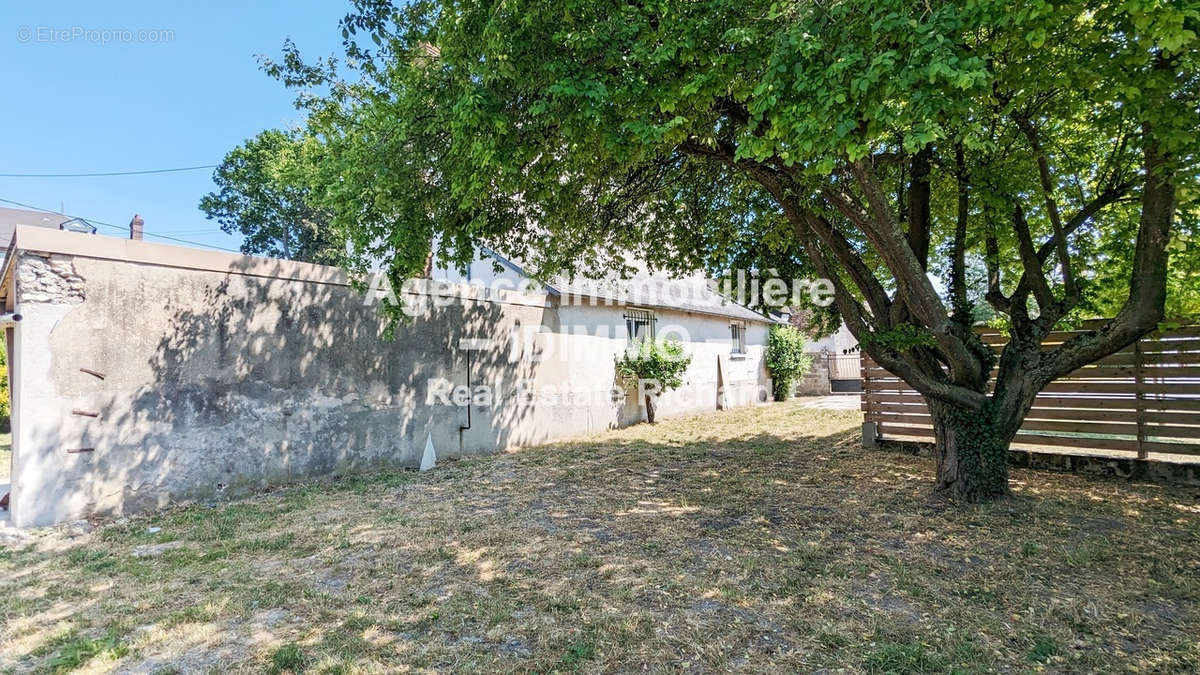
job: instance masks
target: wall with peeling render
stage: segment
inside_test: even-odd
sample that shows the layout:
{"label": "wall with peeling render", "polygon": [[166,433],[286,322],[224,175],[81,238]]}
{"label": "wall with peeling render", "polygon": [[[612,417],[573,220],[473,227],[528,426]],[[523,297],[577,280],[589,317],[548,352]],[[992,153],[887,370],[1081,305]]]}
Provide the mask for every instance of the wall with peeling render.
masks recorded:
{"label": "wall with peeling render", "polygon": [[[604,346],[586,343],[587,363],[548,356],[562,340],[576,341],[552,297],[464,288],[462,298],[446,307],[429,306],[387,341],[381,316],[338,270],[299,263],[250,258],[72,233],[24,234],[18,230],[16,254],[6,267],[0,297],[23,318],[15,326],[10,356],[14,411],[11,514],[17,527],[44,525],[94,514],[115,516],[181,501],[212,501],[299,479],[387,467],[417,467],[427,436],[432,438],[440,460],[590,433],[642,420],[638,400],[617,388],[611,359],[625,339],[614,335]],[[662,416],[715,409],[719,348],[700,340],[688,384],[702,395],[663,397]],[[760,362],[766,327],[753,327],[750,342],[754,357],[724,366],[723,376],[730,387],[770,386]],[[485,385],[497,396],[470,406],[446,405],[429,399],[431,382]],[[727,331],[727,319],[666,312],[661,320],[687,324],[697,336]],[[523,397],[531,385],[581,393],[556,401]],[[620,306],[586,320],[623,326]],[[469,355],[459,345],[462,339],[492,341]]]}
{"label": "wall with peeling render", "polygon": [[20,262],[16,268],[17,278],[21,291],[21,298],[24,303],[77,304],[84,300],[84,283],[82,278],[76,273],[72,257],[63,255],[31,252],[20,252]]}
{"label": "wall with peeling render", "polygon": [[[379,466],[415,466],[429,434],[442,458],[488,451],[536,438],[529,408],[474,409],[469,430],[464,408],[424,404],[427,382],[434,378],[466,382],[466,355],[454,347],[458,339],[507,330],[518,323],[540,324],[546,307],[534,302],[475,301],[438,311],[398,329],[395,341],[382,340],[382,324],[374,308],[364,307],[361,295],[344,284],[306,282],[79,257],[22,253],[16,267],[17,302],[23,320],[18,324],[14,394],[19,398],[14,434],[12,520],[18,526],[42,525],[95,513],[127,513],[183,500],[209,500],[311,476],[366,470]],[[520,375],[500,353],[475,355],[473,377],[494,379]]]}

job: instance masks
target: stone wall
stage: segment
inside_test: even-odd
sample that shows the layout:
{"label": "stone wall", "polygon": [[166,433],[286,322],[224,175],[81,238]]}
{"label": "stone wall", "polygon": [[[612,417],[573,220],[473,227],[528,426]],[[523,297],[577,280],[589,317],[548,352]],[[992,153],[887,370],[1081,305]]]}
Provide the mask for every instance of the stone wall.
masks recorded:
{"label": "stone wall", "polygon": [[811,353],[812,361],[812,366],[809,372],[794,384],[794,394],[802,396],[829,395],[831,391],[828,363],[824,353]]}

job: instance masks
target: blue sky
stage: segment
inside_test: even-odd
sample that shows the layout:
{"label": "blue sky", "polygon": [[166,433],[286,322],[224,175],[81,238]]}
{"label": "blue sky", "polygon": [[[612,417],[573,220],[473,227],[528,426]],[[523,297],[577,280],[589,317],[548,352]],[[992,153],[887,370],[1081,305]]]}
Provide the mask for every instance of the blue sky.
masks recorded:
{"label": "blue sky", "polygon": [[[291,92],[261,72],[255,55],[277,56],[285,38],[291,37],[308,57],[340,52],[339,19],[348,11],[348,3],[334,0],[211,2],[90,2],[4,2],[0,12],[0,173],[69,173],[143,170],[219,163],[227,151],[265,128],[290,126],[300,120]],[[139,176],[52,179],[0,177],[0,198],[38,206],[123,226],[138,211],[146,221],[146,233],[174,236],[215,247],[237,249],[241,238],[225,234],[196,207],[202,195],[214,189],[210,169],[183,173]],[[102,30],[131,31],[134,41],[102,43]],[[161,38],[138,42],[140,31],[171,31]],[[100,233],[120,233],[101,226]]]}

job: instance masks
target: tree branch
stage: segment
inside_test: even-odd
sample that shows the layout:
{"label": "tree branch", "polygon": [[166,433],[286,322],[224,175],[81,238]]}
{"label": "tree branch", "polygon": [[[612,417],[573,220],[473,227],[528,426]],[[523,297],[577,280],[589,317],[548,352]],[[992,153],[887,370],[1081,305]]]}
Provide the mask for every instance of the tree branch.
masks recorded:
{"label": "tree branch", "polygon": [[1038,258],[1032,240],[1030,230],[1023,211],[1019,204],[1014,204],[1013,217],[1013,226],[1018,239],[1018,248],[1024,271],[1017,289],[1013,296],[1013,300],[1018,303],[1023,303],[1031,289],[1039,307],[1039,314],[1043,316],[1054,311],[1057,302],[1042,270],[1041,262]]}
{"label": "tree branch", "polygon": [[950,283],[952,298],[952,306],[956,316],[961,312],[966,312],[968,304],[965,271],[965,257],[969,211],[969,193],[963,146],[960,141],[955,147],[955,175],[958,201],[952,252]]}
{"label": "tree branch", "polygon": [[[891,213],[873,168],[868,162],[860,160],[851,164],[849,168],[866,197],[868,206],[866,219],[859,216],[865,234],[882,257],[898,286],[897,294],[917,319],[929,328],[947,360],[954,381],[964,383],[981,381],[982,365],[978,358],[954,331],[947,312],[925,271]],[[854,212],[861,213],[861,209],[853,208]]]}
{"label": "tree branch", "polygon": [[862,226],[863,230],[887,265],[909,307],[920,320],[936,332],[945,324],[947,317],[946,311],[906,237],[893,217],[872,166],[867,162],[860,160],[851,164],[849,168],[859,185],[867,201],[866,217],[855,223]]}
{"label": "tree branch", "polygon": [[1145,185],[1142,192],[1141,211],[1128,298],[1117,315],[1100,329],[1070,339],[1057,348],[1042,355],[1044,366],[1040,379],[1047,383],[1128,346],[1156,327],[1165,314],[1167,263],[1167,248],[1176,207],[1176,186],[1174,170],[1168,157],[1164,155],[1150,125],[1143,123],[1143,164]]}
{"label": "tree branch", "polygon": [[833,254],[861,290],[871,309],[872,314],[881,322],[886,322],[889,315],[890,302],[883,286],[845,239],[826,219],[819,215],[806,210],[801,214],[805,222],[819,239]]}
{"label": "tree branch", "polygon": [[864,338],[872,332],[864,318],[861,307],[836,273],[821,247],[811,232],[805,232],[803,227],[794,223],[795,230],[818,272],[831,280],[835,288],[835,300],[849,330],[859,340],[862,347],[877,363],[902,379],[920,393],[959,406],[974,410],[981,409],[987,400],[986,395],[968,388],[947,382],[919,369],[896,352]]}
{"label": "tree branch", "polygon": [[[1119,200],[1143,179],[1137,178],[1107,188],[1079,210],[1063,227],[1064,234],[1069,235],[1081,227],[1105,207]],[[1042,267],[1053,253],[1058,249],[1057,243],[1062,240],[1055,234],[1036,250],[1037,268],[1037,276],[1043,276]],[[998,289],[991,286],[991,267],[989,267],[989,290],[987,298],[996,310],[1011,314],[1016,303],[1006,299]],[[1025,265],[1025,270],[1018,281],[1017,288],[1013,295],[1013,299],[1020,297],[1022,303],[1036,283],[1029,275],[1029,266]],[[1065,298],[1059,302],[1059,316],[1073,308],[1079,302],[1077,298]],[[998,248],[995,253],[998,266]],[[995,241],[989,241],[987,245],[992,246]],[[998,282],[998,267],[996,271]]]}
{"label": "tree branch", "polygon": [[909,206],[907,210],[908,222],[907,240],[923,269],[927,269],[931,234],[931,198],[930,177],[932,146],[927,145],[914,155],[911,164],[911,175],[908,196]]}
{"label": "tree branch", "polygon": [[[1085,224],[1102,209],[1122,198],[1135,186],[1141,182],[1141,178],[1135,178],[1106,188],[1092,200],[1086,204],[1070,219],[1064,225],[1064,232],[1068,237]],[[1059,238],[1054,235],[1038,249],[1038,258],[1043,264],[1048,259],[1049,255],[1057,249]]]}
{"label": "tree branch", "polygon": [[[847,288],[822,246],[823,236],[848,265],[847,271],[866,295],[882,294],[882,286],[849,245],[833,228],[826,229],[824,221],[797,202],[784,180],[786,176],[773,167],[747,159],[738,160],[732,143],[719,141],[714,148],[693,139],[680,144],[680,150],[720,162],[744,172],[767,190],[783,211],[820,273],[833,283],[838,307],[851,330],[863,334],[874,332],[865,311]],[[863,233],[875,238],[877,248],[899,247],[906,251],[910,271],[915,268],[917,279],[910,279],[908,285],[928,294],[924,301],[933,311],[934,322],[925,321],[948,360],[954,382],[981,382],[982,364],[954,332],[943,307],[927,277],[916,261],[903,235],[893,223],[891,231],[896,237],[890,240],[879,237],[870,219],[859,212],[850,219],[861,218],[868,228]],[[895,354],[874,346],[870,353],[920,391],[958,405],[976,408],[987,398],[972,388],[936,379],[943,376],[938,368],[935,377]],[[876,298],[874,302],[881,308],[873,319],[885,327],[889,325],[887,307],[882,298]],[[903,295],[905,302],[911,302],[909,296]],[[859,284],[860,275],[865,283]]]}
{"label": "tree branch", "polygon": [[985,246],[985,265],[987,272],[987,283],[988,289],[984,297],[996,311],[1008,314],[1011,308],[1011,300],[1002,293],[1001,274],[999,256],[999,246],[995,230],[995,225],[991,217],[990,212],[985,202],[984,213],[986,223]]}
{"label": "tree branch", "polygon": [[1036,130],[1029,118],[1022,114],[1013,112],[1012,118],[1018,127],[1026,137],[1033,151],[1038,169],[1039,180],[1047,212],[1054,231],[1054,241],[1062,272],[1065,292],[1065,301],[1070,307],[1078,302],[1079,290],[1072,270],[1066,233],[1059,212],[1057,201],[1054,196],[1054,187],[1051,180],[1048,159]]}

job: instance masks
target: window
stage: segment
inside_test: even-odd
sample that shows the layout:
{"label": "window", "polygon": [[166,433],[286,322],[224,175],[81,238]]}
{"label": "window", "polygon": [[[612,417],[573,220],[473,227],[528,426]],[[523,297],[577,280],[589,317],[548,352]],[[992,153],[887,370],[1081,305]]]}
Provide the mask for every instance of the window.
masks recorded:
{"label": "window", "polygon": [[746,326],[744,322],[736,321],[730,323],[731,335],[731,354],[746,354]]}
{"label": "window", "polygon": [[654,337],[654,328],[655,318],[649,310],[628,309],[624,315],[627,327],[628,337],[631,342],[638,341],[652,340]]}

